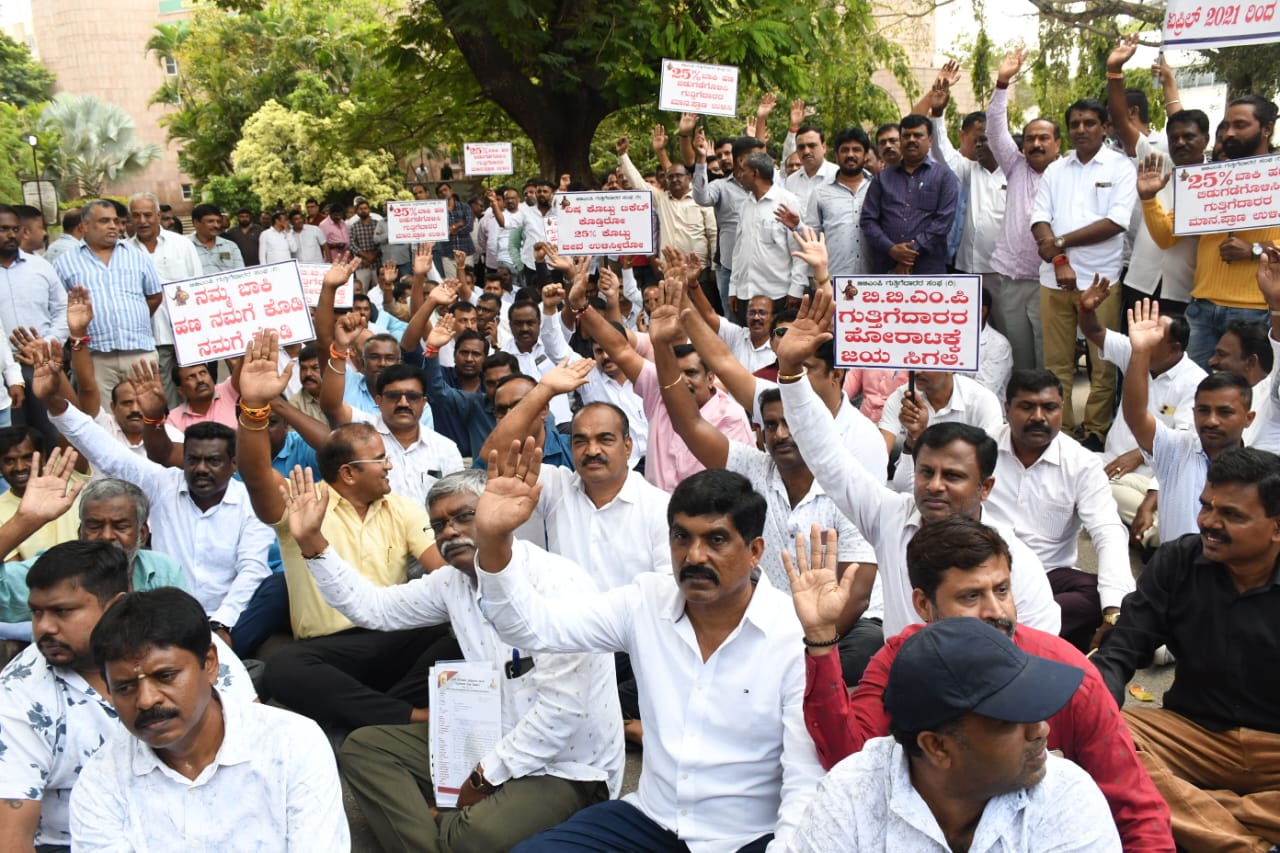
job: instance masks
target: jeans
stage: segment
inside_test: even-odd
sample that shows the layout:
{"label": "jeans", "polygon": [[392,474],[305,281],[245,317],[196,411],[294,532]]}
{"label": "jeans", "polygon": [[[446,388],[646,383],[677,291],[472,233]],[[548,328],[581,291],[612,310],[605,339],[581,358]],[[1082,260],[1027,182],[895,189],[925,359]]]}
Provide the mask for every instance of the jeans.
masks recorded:
{"label": "jeans", "polygon": [[716,269],[717,286],[725,316],[727,316],[729,303],[731,270],[721,264],[716,264]]}
{"label": "jeans", "polygon": [[273,633],[288,633],[290,629],[290,615],[287,589],[283,572],[275,572],[262,581],[231,631],[233,651],[241,658],[251,657],[260,645]]}
{"label": "jeans", "polygon": [[1269,321],[1269,312],[1265,309],[1236,308],[1219,305],[1207,300],[1193,298],[1184,315],[1190,326],[1190,337],[1186,354],[1204,370],[1209,371],[1208,361],[1219,339],[1231,323],[1238,321],[1253,323]]}
{"label": "jeans", "polygon": [[[586,853],[687,853],[689,849],[675,834],[651,820],[637,808],[621,800],[613,800],[587,807],[557,826],[536,835],[514,848],[513,853],[567,853],[574,850]],[[773,836],[769,834],[747,844],[737,853],[763,853]]]}

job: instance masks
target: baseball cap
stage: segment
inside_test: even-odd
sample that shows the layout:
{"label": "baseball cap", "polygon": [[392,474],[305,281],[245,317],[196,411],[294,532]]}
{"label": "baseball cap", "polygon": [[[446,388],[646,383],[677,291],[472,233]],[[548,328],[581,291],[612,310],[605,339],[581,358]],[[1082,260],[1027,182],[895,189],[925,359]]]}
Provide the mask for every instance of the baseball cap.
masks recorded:
{"label": "baseball cap", "polygon": [[969,713],[1013,723],[1038,722],[1050,718],[1068,703],[1084,676],[1082,668],[1028,654],[997,629],[976,618],[956,617],[930,624],[906,640],[892,664],[883,697],[884,705],[896,729],[906,732],[928,731]]}

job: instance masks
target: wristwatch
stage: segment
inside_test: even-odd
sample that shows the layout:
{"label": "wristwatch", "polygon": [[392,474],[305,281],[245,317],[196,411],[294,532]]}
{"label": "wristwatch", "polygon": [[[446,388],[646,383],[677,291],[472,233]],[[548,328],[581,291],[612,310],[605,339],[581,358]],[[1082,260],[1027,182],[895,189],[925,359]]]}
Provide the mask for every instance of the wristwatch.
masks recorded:
{"label": "wristwatch", "polygon": [[490,794],[497,790],[498,786],[494,786],[485,779],[482,765],[477,765],[470,774],[468,780],[474,789],[484,794]]}
{"label": "wristwatch", "polygon": [[1065,237],[1060,236],[1055,238],[1054,243],[1055,247],[1060,249],[1064,248],[1065,244]]}
{"label": "wristwatch", "polygon": [[231,627],[226,625],[225,624],[211,619],[209,623],[212,632],[225,631],[229,636],[231,632]]}
{"label": "wristwatch", "polygon": [[1256,260],[1262,257],[1263,249],[1262,243],[1256,242],[1251,245],[1251,257]]}
{"label": "wristwatch", "polygon": [[1114,627],[1117,623],[1121,613],[1117,611],[1103,616],[1103,622]]}

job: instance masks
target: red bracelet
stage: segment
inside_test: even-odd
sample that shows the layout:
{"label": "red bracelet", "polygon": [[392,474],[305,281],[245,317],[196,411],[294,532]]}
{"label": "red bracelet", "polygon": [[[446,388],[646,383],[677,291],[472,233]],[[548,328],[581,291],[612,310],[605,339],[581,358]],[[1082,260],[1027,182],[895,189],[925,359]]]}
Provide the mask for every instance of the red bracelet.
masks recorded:
{"label": "red bracelet", "polygon": [[144,425],[157,426],[163,425],[166,421],[166,417],[162,417],[157,419],[148,418],[145,414],[141,416]]}
{"label": "red bracelet", "polygon": [[70,337],[67,339],[67,343],[71,350],[77,351],[86,345],[91,341],[91,337],[87,335],[83,337]]}
{"label": "red bracelet", "polygon": [[1010,84],[1008,81],[1003,82],[997,81],[994,87],[998,90],[1007,90]]}
{"label": "red bracelet", "polygon": [[424,357],[430,358],[437,356],[439,352],[439,348],[429,345],[424,348]]}
{"label": "red bracelet", "polygon": [[333,343],[331,342],[329,350],[330,358],[345,359],[349,357],[349,351],[338,351]]}
{"label": "red bracelet", "polygon": [[1051,262],[1054,267],[1060,267],[1069,263],[1069,259],[1065,252],[1054,257]]}

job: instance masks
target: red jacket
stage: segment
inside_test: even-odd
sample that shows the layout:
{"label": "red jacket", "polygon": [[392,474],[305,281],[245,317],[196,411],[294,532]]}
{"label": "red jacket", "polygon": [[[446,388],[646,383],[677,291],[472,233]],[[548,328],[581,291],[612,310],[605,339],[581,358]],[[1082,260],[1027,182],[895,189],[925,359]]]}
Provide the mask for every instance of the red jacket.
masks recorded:
{"label": "red jacket", "polygon": [[[1106,797],[1126,851],[1174,851],[1169,810],[1136,755],[1132,738],[1114,700],[1095,667],[1077,649],[1059,637],[1021,625],[1016,628],[1013,641],[1027,653],[1077,666],[1086,673],[1070,702],[1049,720],[1048,749],[1057,750],[1088,772]],[[839,655],[833,652],[820,656],[806,655],[806,689],[803,708],[806,724],[824,768],[828,768],[861,749],[867,740],[889,734],[889,719],[881,700],[892,662],[905,640],[925,626],[919,623],[888,639],[882,649],[872,658],[855,690],[850,694],[843,683]]]}

